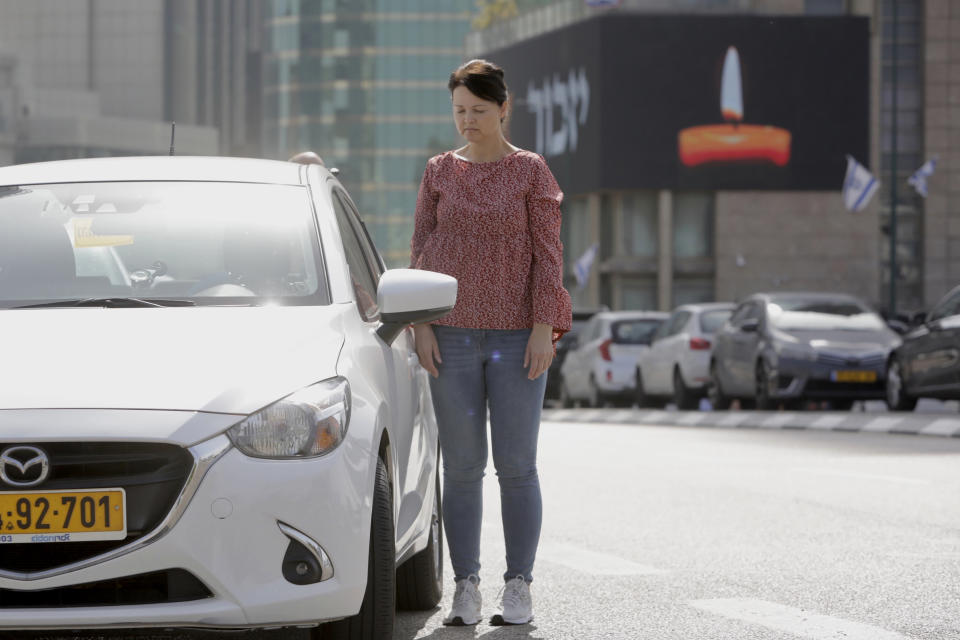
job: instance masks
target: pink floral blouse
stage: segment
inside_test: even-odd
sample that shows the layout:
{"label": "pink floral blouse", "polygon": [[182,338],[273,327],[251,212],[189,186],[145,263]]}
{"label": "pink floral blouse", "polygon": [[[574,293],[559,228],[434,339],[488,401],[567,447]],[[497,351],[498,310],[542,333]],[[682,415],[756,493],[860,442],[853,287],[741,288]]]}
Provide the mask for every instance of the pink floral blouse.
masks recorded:
{"label": "pink floral blouse", "polygon": [[528,329],[536,322],[553,326],[555,340],[571,328],[571,299],[562,282],[562,246],[560,238],[562,192],[542,156],[522,149],[494,162],[474,163],[463,159],[451,151],[433,157],[427,163],[417,199],[414,233],[411,242],[411,267],[444,273],[458,278],[458,294],[455,309],[435,324],[469,328],[494,329]]}

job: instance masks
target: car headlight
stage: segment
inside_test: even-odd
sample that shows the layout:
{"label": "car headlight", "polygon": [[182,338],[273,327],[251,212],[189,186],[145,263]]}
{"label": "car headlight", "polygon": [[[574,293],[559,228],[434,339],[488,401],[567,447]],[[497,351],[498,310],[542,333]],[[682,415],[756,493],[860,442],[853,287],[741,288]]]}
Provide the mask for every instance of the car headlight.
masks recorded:
{"label": "car headlight", "polygon": [[235,446],[247,455],[254,457],[273,458],[302,458],[322,456],[331,452],[344,440],[348,428],[351,403],[350,388],[347,380],[340,376],[323,381],[300,390],[254,413],[228,430],[227,434]]}

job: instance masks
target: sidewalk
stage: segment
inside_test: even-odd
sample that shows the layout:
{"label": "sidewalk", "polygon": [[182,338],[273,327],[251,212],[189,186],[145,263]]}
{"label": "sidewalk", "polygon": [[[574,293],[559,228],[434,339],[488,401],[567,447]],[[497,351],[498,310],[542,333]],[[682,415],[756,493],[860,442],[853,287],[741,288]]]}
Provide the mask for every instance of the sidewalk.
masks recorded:
{"label": "sidewalk", "polygon": [[542,421],[573,422],[590,422],[734,428],[789,429],[807,429],[831,431],[890,433],[946,437],[960,437],[960,415],[939,414],[847,412],[795,411],[761,412],[753,411],[693,411],[643,410],[634,409],[543,409]]}

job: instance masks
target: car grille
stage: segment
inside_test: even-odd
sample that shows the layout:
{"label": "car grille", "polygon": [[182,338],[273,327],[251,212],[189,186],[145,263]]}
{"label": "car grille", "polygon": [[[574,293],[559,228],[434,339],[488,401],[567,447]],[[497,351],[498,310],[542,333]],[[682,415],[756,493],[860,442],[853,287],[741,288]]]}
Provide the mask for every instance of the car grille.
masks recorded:
{"label": "car grille", "polygon": [[[138,539],[158,526],[169,512],[183,488],[193,466],[193,456],[185,449],[176,445],[148,443],[39,443],[30,445],[45,450],[50,460],[50,476],[42,485],[28,488],[32,491],[43,490],[93,489],[121,487],[126,491],[127,536],[124,540],[55,543],[14,543],[0,545],[0,570],[28,573],[52,569],[105,553]],[[6,486],[0,481],[0,491],[18,491],[17,487]],[[0,449],[8,445],[0,443]]]}
{"label": "car grille", "polygon": [[881,368],[885,362],[885,358],[884,354],[869,354],[864,356],[860,356],[855,354],[842,354],[817,352],[817,363],[825,365],[833,368],[846,369],[855,368],[876,369]]}
{"label": "car grille", "polygon": [[33,591],[0,589],[0,610],[15,608],[86,607],[128,605],[143,605],[192,601],[211,597],[212,593],[199,579],[181,568],[90,583]]}

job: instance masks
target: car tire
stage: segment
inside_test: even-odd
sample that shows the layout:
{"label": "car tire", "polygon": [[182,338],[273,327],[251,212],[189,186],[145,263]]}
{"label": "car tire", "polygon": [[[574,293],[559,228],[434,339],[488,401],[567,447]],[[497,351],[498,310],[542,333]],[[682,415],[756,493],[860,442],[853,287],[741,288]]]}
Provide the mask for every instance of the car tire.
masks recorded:
{"label": "car tire", "polygon": [[767,368],[762,360],[757,363],[755,376],[756,382],[755,409],[759,411],[768,411],[775,408],[775,401],[770,397],[769,375]]}
{"label": "car tire", "polygon": [[360,610],[357,614],[348,618],[323,625],[313,637],[324,640],[391,640],[393,636],[396,604],[396,553],[393,514],[392,495],[385,464],[379,457],[376,464],[368,558],[367,584]]}
{"label": "car tire", "polygon": [[596,408],[601,408],[606,405],[606,401],[596,384],[595,379],[591,376],[588,382],[588,396],[586,402],[589,407]]}
{"label": "car tire", "polygon": [[575,403],[570,394],[565,381],[561,381],[560,386],[560,403],[561,407],[565,409],[569,409],[573,408]]}
{"label": "car tire", "polygon": [[690,410],[697,409],[698,405],[698,395],[692,390],[685,385],[680,368],[676,367],[673,374],[673,400],[679,410]]}
{"label": "car tire", "polygon": [[431,529],[427,547],[406,561],[398,568],[396,581],[397,591],[397,608],[403,610],[425,611],[433,609],[441,601],[443,588],[443,536],[439,463],[439,458],[435,482],[436,486],[433,510],[431,517]]}
{"label": "car tire", "polygon": [[885,390],[885,401],[890,411],[914,411],[918,398],[905,394],[901,365],[897,359],[892,359],[888,365],[886,377]]}
{"label": "car tire", "polygon": [[654,407],[656,403],[650,396],[646,394],[640,369],[638,368],[635,374],[635,382],[634,395],[636,405],[641,409]]}
{"label": "car tire", "polygon": [[713,410],[729,410],[731,403],[731,398],[724,393],[722,387],[717,370],[715,361],[710,363],[710,378],[707,388],[707,396]]}

